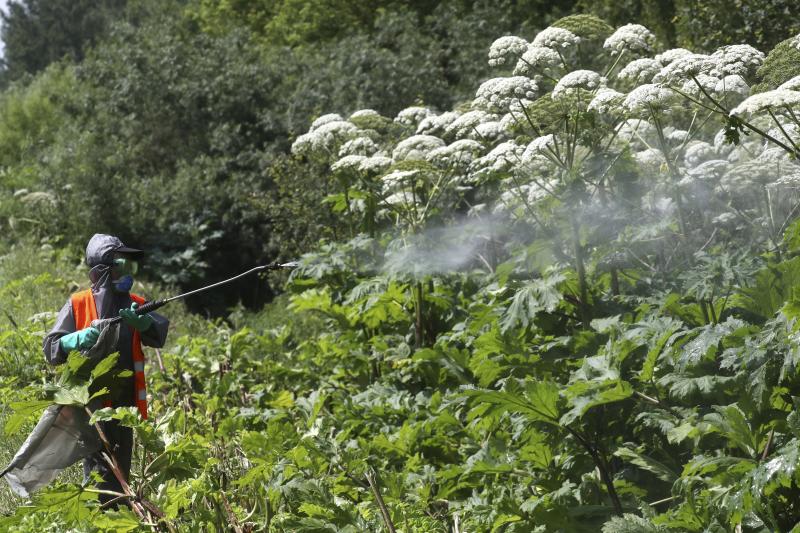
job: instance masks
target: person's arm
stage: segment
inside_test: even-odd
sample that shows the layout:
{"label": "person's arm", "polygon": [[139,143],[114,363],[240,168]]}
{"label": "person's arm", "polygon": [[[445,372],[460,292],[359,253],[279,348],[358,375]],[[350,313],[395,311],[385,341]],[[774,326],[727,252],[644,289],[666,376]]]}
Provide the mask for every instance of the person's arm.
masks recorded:
{"label": "person's arm", "polygon": [[44,339],[43,344],[43,350],[45,359],[49,364],[56,365],[66,362],[67,354],[61,347],[60,339],[66,335],[75,332],[76,328],[72,311],[71,302],[69,298],[58,314],[54,325],[52,329]]}
{"label": "person's arm", "polygon": [[152,326],[141,332],[141,340],[143,345],[155,348],[160,348],[164,346],[169,328],[169,320],[164,316],[154,312],[148,313],[153,320]]}

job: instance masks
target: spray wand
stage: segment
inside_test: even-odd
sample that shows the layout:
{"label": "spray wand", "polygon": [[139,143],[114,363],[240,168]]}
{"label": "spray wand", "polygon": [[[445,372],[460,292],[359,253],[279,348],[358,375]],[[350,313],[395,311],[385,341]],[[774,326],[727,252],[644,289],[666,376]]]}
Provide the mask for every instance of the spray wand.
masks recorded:
{"label": "spray wand", "polygon": [[[298,267],[299,263],[295,261],[284,263],[273,263],[256,267],[228,279],[168,298],[150,301],[138,307],[134,312],[138,315],[143,315],[160,308],[173,301],[182,299],[232,282],[254,273],[271,270],[278,270]],[[109,323],[112,324],[122,321],[122,317],[118,316],[110,319]]]}

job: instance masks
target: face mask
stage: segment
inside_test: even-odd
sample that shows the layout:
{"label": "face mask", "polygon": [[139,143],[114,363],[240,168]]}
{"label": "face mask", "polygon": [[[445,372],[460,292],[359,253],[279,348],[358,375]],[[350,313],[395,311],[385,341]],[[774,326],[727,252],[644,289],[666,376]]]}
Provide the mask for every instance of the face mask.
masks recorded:
{"label": "face mask", "polygon": [[132,275],[126,275],[121,278],[117,280],[112,280],[115,291],[123,293],[129,292],[132,287],[134,279]]}

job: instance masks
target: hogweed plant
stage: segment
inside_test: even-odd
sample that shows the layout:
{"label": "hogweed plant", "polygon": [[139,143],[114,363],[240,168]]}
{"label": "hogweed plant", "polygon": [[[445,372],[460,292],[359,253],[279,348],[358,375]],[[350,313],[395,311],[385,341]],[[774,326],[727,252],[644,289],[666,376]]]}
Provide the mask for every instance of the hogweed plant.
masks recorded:
{"label": "hogweed plant", "polygon": [[[436,478],[454,494],[466,486],[474,490],[470,502],[452,503],[489,529],[580,530],[628,531],[787,530],[800,518],[791,502],[799,487],[792,470],[784,476],[768,469],[793,458],[797,438],[785,424],[796,357],[784,341],[795,333],[791,286],[797,275],[795,225],[800,203],[798,71],[773,87],[759,87],[775,60],[748,45],[726,46],[706,55],[683,49],[664,50],[646,27],[631,23],[615,30],[597,18],[583,15],[564,18],[527,41],[520,36],[501,36],[488,49],[488,62],[499,74],[478,84],[474,98],[442,113],[420,105],[404,109],[390,120],[368,110],[320,119],[294,145],[295,154],[321,160],[341,191],[330,203],[348,218],[363,216],[370,236],[384,242],[424,235],[431,229],[467,217],[479,221],[502,216],[515,228],[504,242],[494,243],[499,260],[480,263],[476,274],[410,284],[416,317],[414,349],[402,368],[428,383],[457,383],[463,391],[447,394],[446,407],[465,419],[467,431],[484,435],[465,468]],[[339,302],[386,302],[373,289],[380,286],[402,306],[390,271],[388,278],[359,283]],[[473,481],[491,473],[529,483],[526,495],[515,483],[504,494],[483,492]],[[381,324],[368,327],[369,342],[393,353],[401,337],[380,337]],[[436,303],[439,324],[425,335],[423,302]],[[655,482],[642,492],[637,485],[641,475]],[[509,512],[488,510],[501,500]],[[728,466],[743,474],[737,478],[724,472]]]}

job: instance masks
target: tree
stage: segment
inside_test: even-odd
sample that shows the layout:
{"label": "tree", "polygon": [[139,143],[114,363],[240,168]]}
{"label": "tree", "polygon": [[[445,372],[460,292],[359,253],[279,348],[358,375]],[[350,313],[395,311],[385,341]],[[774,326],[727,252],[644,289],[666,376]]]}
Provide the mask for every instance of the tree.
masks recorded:
{"label": "tree", "polygon": [[65,57],[79,62],[84,57],[87,47],[93,45],[106,31],[110,23],[121,16],[126,7],[127,0],[11,0],[6,12],[2,14],[3,26],[0,34],[5,46],[5,55],[3,62],[6,80],[18,79],[25,74],[33,74],[42,70],[51,63]]}

